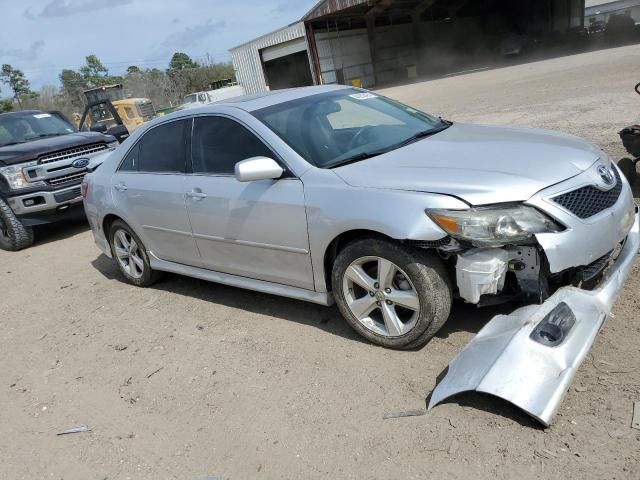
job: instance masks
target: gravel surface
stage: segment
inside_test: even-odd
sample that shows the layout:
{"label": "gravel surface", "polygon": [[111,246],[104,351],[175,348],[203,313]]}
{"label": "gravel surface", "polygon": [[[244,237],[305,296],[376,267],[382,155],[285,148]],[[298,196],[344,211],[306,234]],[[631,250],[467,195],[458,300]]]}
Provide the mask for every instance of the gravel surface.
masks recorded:
{"label": "gravel surface", "polygon": [[[0,252],[0,419],[0,478],[13,479],[281,479],[321,478],[384,479],[440,478],[511,479],[569,478],[640,479],[640,431],[630,428],[634,401],[640,400],[640,364],[637,266],[614,310],[615,318],[606,325],[575,380],[552,427],[544,430],[515,408],[497,399],[470,393],[418,416],[439,374],[495,312],[457,305],[446,328],[419,352],[393,352],[362,342],[333,309],[174,276],[147,290],[123,284],[114,264],[99,253],[83,221],[37,229],[35,247],[15,254]],[[385,94],[454,120],[551,128],[586,136],[618,159],[623,153],[616,131],[640,119],[640,100],[631,89],[640,78],[640,46],[631,46],[387,89]],[[91,431],[55,436],[59,432],[86,424]],[[413,416],[388,419],[406,411]]]}

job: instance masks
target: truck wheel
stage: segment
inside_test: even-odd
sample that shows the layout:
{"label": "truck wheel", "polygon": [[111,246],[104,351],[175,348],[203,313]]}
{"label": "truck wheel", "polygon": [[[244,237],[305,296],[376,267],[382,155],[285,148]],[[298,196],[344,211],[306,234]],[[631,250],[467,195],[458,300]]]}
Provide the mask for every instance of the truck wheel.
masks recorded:
{"label": "truck wheel", "polygon": [[28,247],[32,245],[34,241],[33,228],[24,226],[4,200],[0,199],[0,249],[8,251],[17,251]]}
{"label": "truck wheel", "polygon": [[111,226],[109,234],[112,254],[115,261],[119,269],[129,283],[141,287],[150,286],[158,280],[160,274],[156,271],[152,270],[150,264],[145,246],[127,224],[120,220],[115,220]]}
{"label": "truck wheel", "polygon": [[347,321],[358,333],[372,342],[385,347],[397,349],[416,348],[425,344],[443,325],[449,317],[452,300],[450,281],[441,260],[431,252],[404,248],[399,244],[386,240],[369,238],[352,242],[340,252],[334,263],[332,274],[333,293],[341,313]]}
{"label": "truck wheel", "polygon": [[633,185],[635,182],[637,177],[636,164],[632,159],[628,158],[623,158],[618,162],[618,166],[627,179],[630,185]]}

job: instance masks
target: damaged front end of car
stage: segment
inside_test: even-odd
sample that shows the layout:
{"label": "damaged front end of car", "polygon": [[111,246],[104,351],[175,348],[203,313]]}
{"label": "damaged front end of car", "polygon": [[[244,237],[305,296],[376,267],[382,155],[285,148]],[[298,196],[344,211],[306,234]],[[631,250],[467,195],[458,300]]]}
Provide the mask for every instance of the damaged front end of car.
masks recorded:
{"label": "damaged front end of car", "polygon": [[508,315],[499,315],[491,320],[450,364],[446,375],[431,394],[429,409],[455,394],[474,390],[496,396],[513,403],[546,426],[550,424],[578,368],[590,349],[598,332],[605,322],[630,272],[640,245],[640,232],[638,215],[630,188],[614,165],[598,163],[583,174],[544,190],[521,205],[483,207],[461,211],[429,211],[429,216],[449,234],[451,241],[439,247],[440,254],[447,258],[455,271],[457,293],[465,302],[481,305],[517,299],[527,304]]}

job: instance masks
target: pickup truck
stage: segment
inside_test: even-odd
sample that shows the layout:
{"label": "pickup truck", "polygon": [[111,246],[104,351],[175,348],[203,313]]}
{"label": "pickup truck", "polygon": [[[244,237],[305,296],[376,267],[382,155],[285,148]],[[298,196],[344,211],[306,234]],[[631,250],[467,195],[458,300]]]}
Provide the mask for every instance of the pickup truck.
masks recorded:
{"label": "pickup truck", "polygon": [[33,226],[66,219],[78,213],[82,214],[81,181],[91,165],[97,158],[114,149],[118,143],[114,137],[96,132],[79,132],[59,113],[30,110],[0,114],[0,250],[15,251],[29,247],[34,242]]}

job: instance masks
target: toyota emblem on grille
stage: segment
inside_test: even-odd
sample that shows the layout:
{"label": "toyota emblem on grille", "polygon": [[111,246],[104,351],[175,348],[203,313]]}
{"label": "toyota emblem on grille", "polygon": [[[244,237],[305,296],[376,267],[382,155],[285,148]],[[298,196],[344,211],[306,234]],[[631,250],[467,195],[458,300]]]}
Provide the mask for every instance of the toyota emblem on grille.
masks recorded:
{"label": "toyota emblem on grille", "polygon": [[89,159],[85,158],[81,158],[72,162],[71,166],[78,169],[87,167],[89,163]]}
{"label": "toyota emblem on grille", "polygon": [[615,178],[613,174],[610,169],[603,165],[602,165],[598,167],[597,171],[603,181],[606,185],[613,185],[615,180]]}

